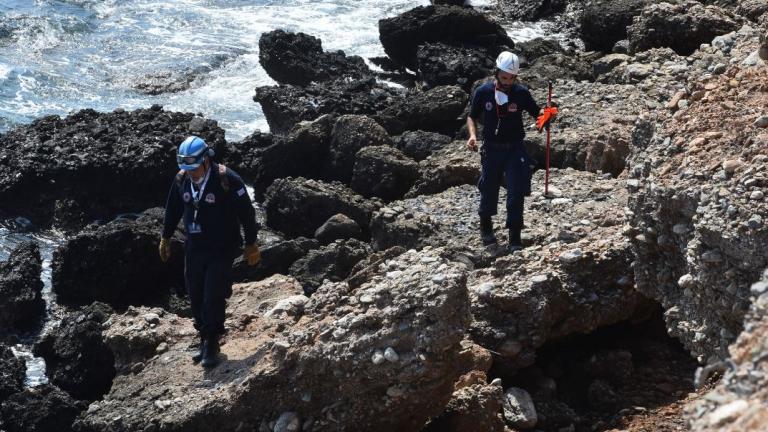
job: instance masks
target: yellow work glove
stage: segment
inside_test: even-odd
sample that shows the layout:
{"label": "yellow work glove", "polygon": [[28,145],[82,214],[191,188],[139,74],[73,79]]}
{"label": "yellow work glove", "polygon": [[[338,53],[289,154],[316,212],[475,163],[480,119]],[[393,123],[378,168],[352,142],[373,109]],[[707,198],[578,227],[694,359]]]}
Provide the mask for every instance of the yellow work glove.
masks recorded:
{"label": "yellow work glove", "polygon": [[159,252],[160,258],[162,262],[167,262],[171,255],[171,246],[170,239],[166,238],[161,238],[159,245]]}
{"label": "yellow work glove", "polygon": [[246,260],[249,266],[254,266],[258,264],[261,258],[260,250],[255,242],[254,244],[250,245],[246,245],[244,249],[243,256],[244,260]]}

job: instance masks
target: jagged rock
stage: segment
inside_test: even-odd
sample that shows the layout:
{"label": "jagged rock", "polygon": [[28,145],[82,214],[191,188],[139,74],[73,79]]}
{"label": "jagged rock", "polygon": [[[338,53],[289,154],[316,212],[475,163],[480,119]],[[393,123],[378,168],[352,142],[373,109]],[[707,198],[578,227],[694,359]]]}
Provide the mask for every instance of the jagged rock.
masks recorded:
{"label": "jagged rock", "polygon": [[419,78],[428,89],[442,85],[457,85],[467,92],[471,90],[473,84],[476,80],[491,76],[495,63],[495,57],[499,52],[492,53],[481,47],[456,47],[437,42],[420,45],[417,50],[417,71]]}
{"label": "jagged rock", "polygon": [[390,201],[402,198],[415,182],[419,176],[419,165],[414,161],[395,148],[388,146],[373,146],[362,148],[355,156],[353,174],[350,185],[352,189],[365,197],[378,197],[386,201]]}
{"label": "jagged rock", "polygon": [[35,355],[42,357],[46,360],[46,370],[51,382],[77,399],[92,401],[99,399],[110,389],[115,374],[113,354],[102,342],[102,325],[113,312],[110,307],[102,303],[96,303],[72,312],[61,321],[60,325],[49,330],[34,347]]}
{"label": "jagged rock", "polygon": [[346,56],[343,51],[329,52],[323,52],[321,39],[302,33],[293,33],[278,29],[270,32],[263,33],[259,40],[259,59],[266,72],[275,80],[280,83],[305,86],[314,81],[326,81],[332,79],[351,77],[355,80],[372,74],[360,56]]}
{"label": "jagged rock", "polygon": [[[764,190],[768,184],[768,157],[764,152],[768,138],[764,130],[751,126],[756,115],[745,115],[733,118],[726,130],[717,124],[733,112],[748,112],[755,106],[764,106],[768,101],[765,90],[768,74],[766,68],[741,68],[733,65],[727,75],[718,75],[698,80],[690,91],[703,94],[700,98],[659,124],[654,135],[634,152],[629,171],[631,185],[629,207],[632,212],[630,237],[636,257],[634,269],[638,290],[663,304],[668,332],[678,338],[700,361],[710,363],[726,357],[726,348],[741,331],[743,318],[750,305],[750,286],[768,265],[768,259],[764,252],[768,246],[768,228],[752,216],[768,214],[766,201],[749,199],[754,192]],[[723,161],[738,160],[742,165],[729,174],[723,168]],[[737,86],[743,97],[732,97],[731,83]]]}
{"label": "jagged rock", "polygon": [[408,131],[400,135],[393,137],[393,145],[400,150],[406,155],[417,161],[421,161],[425,159],[434,152],[448,145],[453,140],[448,136],[436,133],[418,130],[416,131]]}
{"label": "jagged rock", "polygon": [[372,114],[382,110],[401,98],[402,91],[378,82],[373,78],[356,80],[341,79],[311,84],[305,87],[300,87],[291,85],[265,86],[256,88],[254,101],[260,103],[272,133],[279,134],[286,134],[300,121],[313,120],[324,114]]}
{"label": "jagged rock", "polygon": [[76,401],[66,393],[54,386],[49,384],[28,388],[23,391],[12,395],[0,402],[0,426],[6,432],[72,432],[72,425],[76,417],[86,408],[85,403]]}
{"label": "jagged rock", "polygon": [[32,329],[39,325],[45,310],[45,303],[42,297],[43,282],[41,280],[42,262],[38,245],[32,242],[23,242],[13,250],[6,261],[0,264],[0,329],[0,333]]}
{"label": "jagged rock", "polygon": [[543,89],[546,90],[548,82],[557,79],[569,81],[580,81],[592,79],[592,71],[591,62],[583,58],[579,55],[575,55],[570,53],[555,53],[544,55],[538,58],[527,68],[522,69],[520,73],[520,80],[531,88]]}
{"label": "jagged rock", "polygon": [[565,51],[558,41],[539,37],[534,39],[516,44],[515,49],[515,54],[517,54],[520,59],[522,67],[527,67],[536,60],[541,57],[552,54],[564,53]]}
{"label": "jagged rock", "polygon": [[687,406],[685,412],[692,431],[697,432],[732,432],[752,430],[759,430],[764,427],[768,414],[765,403],[768,398],[768,378],[764,371],[766,361],[768,326],[768,271],[765,271],[761,280],[752,286],[751,291],[754,301],[745,317],[744,330],[729,348],[730,357],[727,361],[728,367],[721,365],[727,371],[716,387]]}
{"label": "jagged rock", "polygon": [[95,301],[101,301],[117,308],[123,308],[131,304],[147,304],[163,300],[173,286],[183,286],[183,271],[184,261],[183,236],[178,232],[173,236],[171,257],[167,263],[161,262],[158,253],[158,243],[162,227],[163,209],[154,209],[144,213],[135,220],[120,219],[101,226],[91,226],[69,240],[54,252],[52,267],[52,282],[58,301],[66,304],[85,305]]}
{"label": "jagged rock", "polygon": [[99,113],[90,109],[83,110],[62,119],[57,116],[45,116],[28,125],[18,127],[0,136],[0,145],[4,150],[0,160],[0,199],[6,212],[25,215],[37,225],[51,225],[57,200],[74,200],[86,211],[88,220],[100,219],[109,220],[121,213],[141,211],[147,208],[164,204],[170,181],[178,170],[173,156],[178,145],[191,133],[202,137],[217,152],[217,158],[226,157],[224,131],[212,120],[206,120],[191,113],[164,112],[159,105],[149,109],[142,109],[130,112],[119,109],[111,113]]}
{"label": "jagged rock", "polygon": [[362,231],[359,225],[353,220],[343,214],[336,214],[328,219],[323,225],[316,230],[314,236],[316,240],[323,244],[328,244],[341,239],[358,238],[358,239],[362,238]]}
{"label": "jagged rock", "polygon": [[500,386],[483,383],[478,383],[473,385],[461,388],[455,391],[443,414],[431,421],[425,432],[505,432],[505,426],[502,418],[503,390]]}
{"label": "jagged rock", "polygon": [[630,51],[637,52],[656,47],[668,47],[681,55],[690,55],[703,43],[710,43],[714,37],[737,30],[740,25],[739,19],[724,9],[714,6],[705,6],[696,1],[686,1],[676,4],[666,3],[652,4],[645,7],[640,15],[636,17],[631,25],[627,27],[627,33],[630,44]]}
{"label": "jagged rock", "polygon": [[173,70],[160,70],[141,77],[129,77],[127,84],[142,93],[149,95],[156,95],[181,92],[190,89],[193,83],[214,70],[223,66],[226,62],[231,61],[234,57],[246,52],[243,50],[233,50],[233,52],[221,54],[213,54],[209,56],[205,56],[201,59],[194,59],[191,63],[195,65],[179,68],[175,65]]}
{"label": "jagged rock", "polygon": [[530,429],[535,426],[538,420],[535,406],[531,397],[523,388],[511,387],[504,392],[504,403],[503,407],[504,417],[511,426],[522,429]]}
{"label": "jagged rock", "polygon": [[[617,176],[623,171],[633,142],[636,121],[650,111],[647,102],[649,98],[639,90],[630,85],[605,85],[592,83],[558,82],[553,87],[557,95],[556,100],[561,106],[557,119],[552,123],[551,136],[550,165],[556,167],[571,167],[592,172],[601,171]],[[526,135],[526,148],[530,156],[537,161],[540,167],[544,167],[546,147],[546,134],[533,131]],[[546,102],[546,88],[533,91],[534,99],[543,107]]]}
{"label": "jagged rock", "polygon": [[[0,399],[4,399],[13,394],[22,391],[24,387],[24,382],[26,374],[26,368],[24,360],[16,357],[10,347],[0,344]],[[0,428],[2,425],[2,421],[0,418]]]}
{"label": "jagged rock", "polygon": [[498,9],[505,18],[516,21],[535,21],[564,10],[566,5],[566,0],[501,0],[498,5]]}
{"label": "jagged rock", "polygon": [[767,13],[768,13],[768,3],[761,0],[742,0],[737,2],[737,6],[735,11],[738,15],[746,18],[753,21],[757,21],[760,17]]}
{"label": "jagged rock", "polygon": [[[281,276],[253,284],[234,286],[226,324],[228,331],[222,345],[222,365],[204,374],[189,361],[190,345],[196,339],[191,320],[165,316],[158,325],[167,349],[163,354],[144,360],[144,367],[133,375],[118,376],[109,394],[99,406],[82,415],[76,424],[80,432],[130,430],[141,430],[161,424],[168,430],[203,431],[212,428],[222,431],[265,429],[286,413],[294,413],[302,425],[309,421],[314,430],[362,430],[371,431],[416,430],[443,410],[459,372],[457,355],[469,318],[464,267],[442,259],[440,250],[411,251],[387,263],[372,277],[354,289],[345,283],[326,283],[300,307],[269,315],[258,306],[267,298],[276,308],[280,301],[296,295],[297,283]],[[136,316],[114,316],[107,334],[125,333]],[[389,348],[398,353],[398,360],[376,364],[371,360],[376,351]],[[433,265],[422,265],[424,259],[436,260]]]}
{"label": "jagged rock", "polygon": [[369,117],[358,115],[342,115],[335,121],[331,135],[329,163],[328,177],[348,184],[352,177],[357,152],[361,149],[368,146],[391,146],[391,140],[386,131],[375,121]]}
{"label": "jagged rock", "polygon": [[313,239],[309,239],[302,237],[297,237],[299,238],[280,241],[261,248],[261,261],[255,266],[249,266],[246,261],[238,257],[233,264],[233,281],[238,282],[242,282],[259,280],[275,274],[287,274],[290,267],[295,261],[304,256],[311,250],[320,247],[319,242]]}
{"label": "jagged rock", "polygon": [[351,271],[355,265],[371,253],[370,246],[356,239],[348,239],[346,240],[339,240],[318,249],[312,250],[305,256],[297,260],[290,266],[289,273],[297,279],[308,293],[315,292],[323,283],[326,279],[335,282],[343,280],[349,276]]}
{"label": "jagged rock", "polygon": [[323,115],[315,120],[298,123],[287,136],[277,136],[267,133],[256,132],[232,146],[226,163],[238,172],[253,187],[257,198],[263,198],[263,194],[275,179],[300,175],[310,178],[319,178],[323,173],[324,161],[328,160],[331,133],[335,120],[332,115]]}
{"label": "jagged rock", "polygon": [[424,92],[413,91],[401,99],[390,105],[382,111],[373,116],[390,134],[400,134],[408,130],[422,130],[436,132],[451,136],[460,128],[461,124],[459,118],[465,110],[469,97],[459,86],[439,86]]}
{"label": "jagged rock", "polygon": [[480,174],[480,162],[477,154],[468,151],[464,141],[453,141],[424,160],[419,163],[420,177],[405,196],[411,198],[421,195],[435,194],[443,191],[451,187],[466,184],[477,184]]}
{"label": "jagged rock", "polygon": [[633,18],[641,13],[644,6],[650,2],[646,0],[593,0],[585,5],[580,18],[580,35],[584,42],[587,50],[600,50],[606,52],[610,52],[616,42],[627,38],[627,26],[633,23]]}
{"label": "jagged rock", "polygon": [[317,229],[332,216],[341,213],[349,217],[359,224],[363,232],[367,236],[370,218],[373,212],[382,204],[377,200],[368,200],[358,195],[350,189],[338,182],[329,183],[301,178],[289,178],[275,180],[266,193],[264,205],[267,217],[267,225],[292,237],[301,236],[311,237]]}
{"label": "jagged rock", "polygon": [[421,6],[394,17],[379,20],[379,37],[387,55],[395,62],[415,70],[417,66],[416,54],[418,46],[426,42],[439,42],[451,45],[475,44],[480,46],[511,47],[515,45],[500,25],[492,21],[483,14],[470,8],[438,5],[436,6]]}

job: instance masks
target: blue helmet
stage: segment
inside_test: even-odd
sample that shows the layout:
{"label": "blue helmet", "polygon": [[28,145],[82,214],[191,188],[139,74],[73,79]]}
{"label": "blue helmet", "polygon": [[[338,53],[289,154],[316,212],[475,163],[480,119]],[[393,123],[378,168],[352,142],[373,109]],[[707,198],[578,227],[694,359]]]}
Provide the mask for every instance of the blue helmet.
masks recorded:
{"label": "blue helmet", "polygon": [[213,156],[214,154],[213,150],[209,148],[203,139],[196,136],[188,136],[180,145],[178,149],[177,162],[180,169],[188,171],[194,170],[200,166],[204,160],[206,156]]}

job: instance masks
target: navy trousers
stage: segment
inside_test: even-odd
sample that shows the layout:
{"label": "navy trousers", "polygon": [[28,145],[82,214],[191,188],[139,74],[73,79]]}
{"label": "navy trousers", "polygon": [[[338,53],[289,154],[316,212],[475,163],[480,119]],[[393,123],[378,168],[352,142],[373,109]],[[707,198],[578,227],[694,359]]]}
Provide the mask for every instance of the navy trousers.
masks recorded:
{"label": "navy trousers", "polygon": [[481,218],[490,218],[497,214],[498,198],[503,176],[506,176],[507,195],[506,204],[507,212],[506,227],[510,229],[523,229],[524,198],[531,193],[531,166],[533,162],[525,151],[522,143],[501,145],[485,142],[481,150],[481,176],[477,186],[480,192],[480,204],[478,213]]}
{"label": "navy trousers", "polygon": [[212,251],[187,250],[185,257],[185,280],[190,299],[192,312],[195,320],[195,326],[202,336],[218,336],[224,332],[224,324],[226,300],[232,293],[232,266],[234,258],[231,253]]}

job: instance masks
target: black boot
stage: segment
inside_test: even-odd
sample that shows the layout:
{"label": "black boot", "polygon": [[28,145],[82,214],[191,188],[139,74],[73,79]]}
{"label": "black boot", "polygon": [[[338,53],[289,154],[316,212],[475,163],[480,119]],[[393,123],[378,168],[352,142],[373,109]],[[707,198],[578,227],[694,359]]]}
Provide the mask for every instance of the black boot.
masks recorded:
{"label": "black boot", "polygon": [[192,358],[193,362],[196,363],[200,362],[205,356],[205,346],[206,338],[201,335],[200,338],[200,343],[198,352],[193,355]]}
{"label": "black boot", "polygon": [[522,249],[521,233],[521,229],[514,229],[510,228],[509,231],[509,241],[508,250],[510,254],[514,252]]}
{"label": "black boot", "polygon": [[491,218],[483,218],[482,216],[480,220],[481,238],[484,246],[488,246],[497,243],[497,240],[494,233],[493,228],[493,224]]}
{"label": "black boot", "polygon": [[203,359],[202,360],[202,366],[205,368],[210,368],[216,366],[218,362],[219,346],[219,340],[218,335],[212,335],[207,338],[205,344],[206,347]]}

